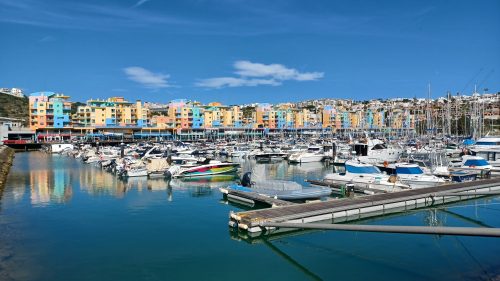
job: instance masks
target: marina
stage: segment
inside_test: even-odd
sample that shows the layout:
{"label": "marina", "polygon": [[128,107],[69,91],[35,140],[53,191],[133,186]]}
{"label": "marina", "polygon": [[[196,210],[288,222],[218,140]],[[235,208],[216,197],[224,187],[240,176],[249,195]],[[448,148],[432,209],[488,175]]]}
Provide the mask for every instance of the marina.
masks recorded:
{"label": "marina", "polygon": [[[1,275],[4,279],[43,280],[87,280],[95,277],[92,272],[98,272],[99,276],[128,280],[141,279],[151,274],[160,278],[188,279],[199,278],[207,272],[215,279],[238,273],[241,262],[232,257],[240,257],[254,266],[264,266],[271,261],[280,279],[284,274],[291,280],[301,280],[315,276],[315,280],[350,276],[355,279],[370,275],[385,266],[393,276],[412,280],[424,278],[432,280],[441,269],[444,261],[461,268],[450,280],[460,276],[487,276],[498,274],[496,260],[488,257],[497,251],[493,238],[450,238],[428,235],[413,237],[414,246],[408,245],[408,234],[356,233],[315,230],[300,230],[269,227],[265,235],[248,231],[227,229],[228,214],[287,212],[292,215],[290,207],[299,210],[330,203],[335,208],[343,208],[344,201],[359,202],[347,209],[364,208],[376,201],[368,196],[340,199],[332,197],[323,202],[291,202],[245,193],[232,193],[247,202],[225,200],[219,188],[223,189],[239,181],[239,177],[221,175],[210,177],[169,179],[141,177],[121,179],[94,164],[85,164],[81,160],[59,154],[50,154],[43,152],[17,153],[2,196],[0,218],[0,233],[3,242],[0,251],[3,261]],[[372,223],[393,225],[487,227],[500,227],[496,212],[497,196],[483,198],[469,194],[458,196],[433,192],[435,203],[429,198],[417,204],[418,198],[414,197],[408,207],[394,206],[382,216],[371,216],[355,211],[348,211],[363,224]],[[242,159],[238,163],[245,169],[257,165],[264,165],[270,176],[308,186],[311,179],[320,179],[336,168],[325,163],[308,163],[293,165],[286,162],[258,164],[254,160]],[[422,274],[392,261],[396,256],[404,261],[410,255],[434,256],[428,274]],[[465,193],[477,186],[475,193],[496,191],[498,180],[494,178],[483,181],[444,186],[451,191]],[[329,270],[332,258],[339,267],[349,268],[353,259],[366,266],[366,271],[356,277],[344,270],[333,273]],[[454,239],[459,239],[467,249],[485,248],[482,252],[474,251],[474,260],[481,260],[481,268],[470,262],[472,258],[463,256],[463,248],[456,249]],[[391,200],[398,200],[398,193],[375,194],[390,208]],[[197,266],[201,271],[186,271],[181,269],[186,262]],[[81,259],[87,260],[93,271],[80,270]],[[239,278],[246,280],[257,278],[260,274],[250,272]],[[221,262],[235,270],[226,271],[214,270]],[[420,188],[403,192],[425,197]],[[260,198],[264,205],[252,204],[258,209],[248,210],[250,201],[255,202]],[[107,256],[122,253],[122,259],[110,261]],[[18,263],[29,264],[30,271],[24,273]],[[439,200],[451,200],[445,205],[438,205]],[[452,259],[443,259],[445,248],[446,256],[457,255]],[[65,258],[65,266],[61,267],[57,261]],[[57,246],[44,247],[42,241]],[[298,210],[296,216],[305,217]],[[425,266],[421,258],[418,266]],[[290,219],[277,221],[298,222]],[[457,198],[469,200],[457,202]],[[266,262],[260,261],[265,254]],[[339,216],[337,220],[348,220]]]}
{"label": "marina", "polygon": [[2,41],[0,80],[0,281],[99,281],[230,280],[453,281],[500,281],[500,52],[500,1],[340,1],[336,0],[236,1],[83,0],[79,1],[0,0]]}

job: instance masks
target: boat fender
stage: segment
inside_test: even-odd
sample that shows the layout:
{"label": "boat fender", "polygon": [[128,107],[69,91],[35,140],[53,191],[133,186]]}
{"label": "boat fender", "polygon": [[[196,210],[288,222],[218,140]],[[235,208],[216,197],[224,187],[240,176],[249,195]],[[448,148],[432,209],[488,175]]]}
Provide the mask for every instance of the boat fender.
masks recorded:
{"label": "boat fender", "polygon": [[388,161],[384,161],[383,163],[384,167],[388,167]]}
{"label": "boat fender", "polygon": [[397,179],[398,178],[394,175],[391,175],[388,180],[390,183],[396,183]]}

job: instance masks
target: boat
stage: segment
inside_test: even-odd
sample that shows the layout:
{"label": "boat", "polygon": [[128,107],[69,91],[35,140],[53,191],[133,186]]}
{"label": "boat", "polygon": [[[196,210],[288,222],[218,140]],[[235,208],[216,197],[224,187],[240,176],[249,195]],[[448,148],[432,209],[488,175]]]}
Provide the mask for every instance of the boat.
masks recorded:
{"label": "boat", "polygon": [[224,187],[228,185],[233,183],[239,179],[237,174],[223,174],[203,176],[178,178],[171,179],[170,183],[172,187],[177,188],[191,188],[196,187],[201,188],[199,187],[217,188]]}
{"label": "boat", "polygon": [[365,138],[360,142],[353,145],[353,151],[355,151],[358,158],[361,162],[374,164],[381,163],[385,161],[390,163],[392,162],[396,162],[399,158],[405,151],[403,148],[394,146],[389,146],[381,140],[375,139]]}
{"label": "boat", "polygon": [[163,158],[148,158],[146,162],[146,168],[148,171],[148,177],[151,178],[164,178],[167,174],[168,169],[170,166],[168,163],[167,159]]}
{"label": "boat", "polygon": [[404,163],[396,163],[395,166],[395,171],[398,178],[401,182],[410,186],[410,188],[414,188],[431,187],[443,184],[450,181],[443,178],[433,175],[425,174],[420,166],[416,164]]}
{"label": "boat", "polygon": [[234,173],[238,171],[239,164],[235,163],[217,161],[208,159],[205,160],[205,161],[199,164],[191,165],[193,164],[181,165],[174,165],[170,167],[168,171],[172,177],[195,177],[213,175]]}
{"label": "boat", "polygon": [[65,151],[73,150],[74,149],[74,145],[73,144],[63,143],[52,143],[54,144],[49,144],[49,146],[47,148],[49,153],[56,154],[61,153]]}
{"label": "boat", "polygon": [[483,158],[479,156],[468,155],[464,155],[458,160],[454,160],[450,161],[450,168],[455,168],[455,170],[459,169],[470,170],[479,170],[477,171],[486,170],[491,170],[492,166],[488,161]]}
{"label": "boat", "polygon": [[328,196],[332,193],[331,189],[327,187],[304,187],[299,184],[294,182],[273,180],[268,182],[265,186],[258,187],[254,186],[249,187],[238,185],[232,185],[227,188],[229,189],[246,192],[255,192],[259,194],[277,199],[286,200],[296,200],[317,199]]}
{"label": "boat", "polygon": [[500,167],[500,137],[485,137],[477,140],[477,142],[469,148],[473,155],[482,157],[492,165],[496,167]]}
{"label": "boat", "polygon": [[148,176],[148,172],[147,168],[143,167],[128,167],[119,174],[120,177],[144,177]]}
{"label": "boat", "polygon": [[268,179],[267,174],[266,176],[267,171],[264,165],[256,165],[252,170],[252,172],[248,172],[244,174],[241,180],[241,185],[234,184],[228,187],[229,189],[246,192],[253,192],[270,197],[283,200],[295,200],[316,199],[330,195],[332,191],[329,187],[305,187],[297,183],[292,181],[272,179]]}
{"label": "boat", "polygon": [[245,157],[249,154],[249,150],[247,147],[241,146],[234,146],[232,150],[229,154],[230,157]]}
{"label": "boat", "polygon": [[288,157],[288,161],[291,163],[304,163],[317,162],[321,162],[325,158],[325,154],[322,148],[317,146],[310,146],[307,151],[293,153]]}
{"label": "boat", "polygon": [[259,162],[271,162],[282,161],[287,155],[287,154],[278,149],[268,148],[267,148],[262,151],[258,152],[254,155],[256,161]]}
{"label": "boat", "polygon": [[354,187],[365,189],[374,189],[388,192],[399,191],[410,188],[410,186],[399,181],[395,175],[390,176],[381,172],[378,168],[373,165],[352,160],[345,161],[345,172],[341,173],[332,173],[325,175],[323,181],[328,184],[342,185],[349,184],[354,184]]}

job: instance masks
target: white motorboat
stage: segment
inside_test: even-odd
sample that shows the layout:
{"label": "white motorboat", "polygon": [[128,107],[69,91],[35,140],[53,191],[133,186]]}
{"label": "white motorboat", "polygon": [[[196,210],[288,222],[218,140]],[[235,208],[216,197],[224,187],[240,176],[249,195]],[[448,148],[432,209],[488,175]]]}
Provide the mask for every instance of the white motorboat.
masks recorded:
{"label": "white motorboat", "polygon": [[147,168],[143,167],[129,167],[131,168],[127,168],[119,175],[122,177],[144,177],[148,176],[148,172]]}
{"label": "white motorboat", "polygon": [[376,189],[387,192],[399,191],[410,188],[410,186],[399,181],[398,181],[396,176],[391,176],[384,174],[376,167],[370,164],[362,163],[358,161],[349,160],[345,162],[345,173],[332,173],[325,175],[324,182],[331,184],[354,184],[355,187],[362,188]]}
{"label": "white motorboat", "polygon": [[48,148],[48,151],[53,154],[60,153],[61,153],[64,151],[72,150],[74,149],[74,145],[73,144],[63,143],[53,143],[55,144],[50,144]]}
{"label": "white motorboat", "polygon": [[381,163],[385,161],[390,162],[396,162],[399,158],[405,151],[402,147],[394,146],[389,146],[382,141],[377,139],[370,139],[368,138],[361,142],[353,145],[353,149],[356,153],[356,155],[361,162],[374,164]]}
{"label": "white motorboat", "polygon": [[232,150],[229,154],[230,157],[245,157],[248,155],[250,151],[249,151],[248,147],[240,146],[234,146]]}
{"label": "white motorboat", "polygon": [[317,146],[310,146],[307,151],[300,152],[294,153],[291,154],[288,159],[290,163],[303,163],[316,162],[320,162],[325,158],[325,154],[322,148]]}
{"label": "white motorboat", "polygon": [[496,166],[496,167],[500,166],[500,137],[485,137],[477,140],[476,144],[470,147],[470,149],[474,155],[482,157],[489,162],[492,166]]}
{"label": "white motorboat", "polygon": [[467,170],[490,170],[492,169],[492,165],[482,157],[470,155],[465,155],[461,157],[461,160],[454,160],[450,162],[450,168],[460,169]]}
{"label": "white motorboat", "polygon": [[426,174],[424,172],[420,166],[416,164],[402,163],[395,164],[395,169],[398,179],[403,183],[408,185],[412,188],[416,188],[429,187],[440,185],[445,183],[449,181],[441,177],[438,177],[434,175]]}

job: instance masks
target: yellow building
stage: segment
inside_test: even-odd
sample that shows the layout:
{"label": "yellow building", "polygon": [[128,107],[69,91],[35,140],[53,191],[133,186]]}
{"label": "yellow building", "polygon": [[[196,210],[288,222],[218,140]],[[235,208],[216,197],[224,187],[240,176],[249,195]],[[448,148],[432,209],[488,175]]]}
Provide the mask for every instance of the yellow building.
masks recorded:
{"label": "yellow building", "polygon": [[214,128],[221,127],[222,123],[221,120],[222,114],[219,108],[215,107],[209,107],[208,109],[207,107],[203,113],[204,127],[205,128]]}
{"label": "yellow building", "polygon": [[127,101],[122,97],[112,97],[105,100],[88,100],[87,105],[78,107],[77,112],[74,117],[75,122],[84,127],[123,127],[132,126],[147,127],[150,117],[149,109],[145,108],[140,100],[133,103]]}
{"label": "yellow building", "polygon": [[242,125],[243,114],[239,106],[231,106],[233,107],[229,107],[221,108],[222,126],[225,127],[241,127]]}

